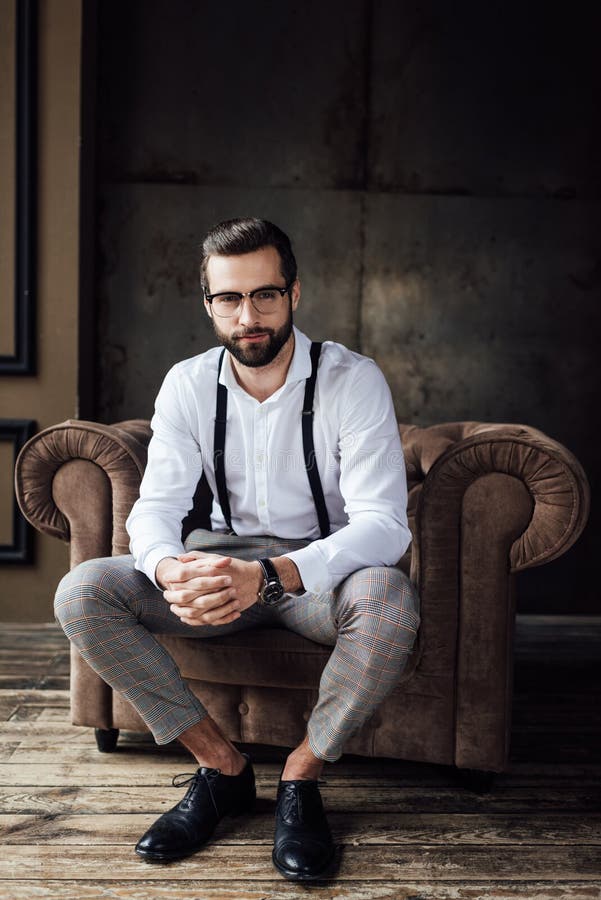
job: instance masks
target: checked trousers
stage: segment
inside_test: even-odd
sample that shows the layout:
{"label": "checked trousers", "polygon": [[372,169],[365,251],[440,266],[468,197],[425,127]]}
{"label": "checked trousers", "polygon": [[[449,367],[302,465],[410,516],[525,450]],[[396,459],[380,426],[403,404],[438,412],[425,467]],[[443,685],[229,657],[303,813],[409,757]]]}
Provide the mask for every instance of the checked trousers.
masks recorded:
{"label": "checked trousers", "polygon": [[[73,569],[60,581],[55,598],[55,618],[89,665],[103,680],[128,699],[152,732],[158,745],[168,743],[208,715],[207,711],[182,678],[174,659],[153,635],[166,634],[205,640],[253,627],[286,628],[333,649],[320,678],[318,699],[307,724],[309,745],[316,757],[332,762],[341,756],[345,742],[359,729],[396,685],[405,667],[419,627],[419,596],[405,573],[394,567],[372,567],[359,570],[347,577],[335,590],[319,594],[286,595],[275,607],[253,604],[236,621],[220,626],[184,624],[170,609],[162,594],[144,574],[135,569],[131,554],[85,561]],[[282,555],[309,543],[270,537],[242,537],[197,529],[187,537],[186,550],[198,549],[248,560]]]}

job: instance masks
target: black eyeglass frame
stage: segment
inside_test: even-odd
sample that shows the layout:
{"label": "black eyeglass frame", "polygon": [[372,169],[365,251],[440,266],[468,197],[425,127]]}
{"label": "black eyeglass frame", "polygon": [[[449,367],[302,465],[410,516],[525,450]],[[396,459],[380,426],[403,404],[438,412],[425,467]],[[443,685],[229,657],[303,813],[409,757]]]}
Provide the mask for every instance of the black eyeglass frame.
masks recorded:
{"label": "black eyeglass frame", "polygon": [[227,291],[223,291],[212,294],[208,294],[205,289],[204,294],[205,300],[212,305],[214,299],[221,296],[238,296],[240,304],[244,297],[248,296],[254,309],[261,314],[261,311],[256,306],[254,300],[254,295],[262,291],[270,290],[279,292],[282,298],[289,292],[296,280],[294,278],[289,284],[282,288],[272,285],[265,285],[247,292]]}

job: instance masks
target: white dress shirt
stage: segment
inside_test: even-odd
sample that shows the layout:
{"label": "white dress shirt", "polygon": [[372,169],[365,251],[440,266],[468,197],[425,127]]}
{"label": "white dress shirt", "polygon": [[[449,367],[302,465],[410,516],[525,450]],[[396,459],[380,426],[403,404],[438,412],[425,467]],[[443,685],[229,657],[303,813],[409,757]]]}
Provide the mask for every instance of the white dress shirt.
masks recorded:
{"label": "white dress shirt", "polygon": [[[236,382],[229,353],[225,353],[220,380],[229,390],[224,464],[234,530],[239,535],[272,535],[282,538],[311,540],[307,546],[286,554],[297,566],[306,591],[317,594],[335,588],[346,576],[363,567],[395,565],[412,541],[406,517],[407,489],[404,460],[390,390],[376,362],[332,341],[323,342],[314,403],[314,445],[332,533],[322,540],[304,461],[301,419],[306,378],[311,374],[310,339],[294,327],[295,346],[285,383],[262,403],[251,396]],[[214,496],[210,523],[214,531],[228,531],[217,497],[213,460],[217,367],[222,347],[217,347],[175,365],[167,374],[156,399],[147,463],[138,498],[126,522],[135,564],[156,586],[155,569],[162,558],[182,554],[181,522],[192,506],[193,496],[203,469]]]}

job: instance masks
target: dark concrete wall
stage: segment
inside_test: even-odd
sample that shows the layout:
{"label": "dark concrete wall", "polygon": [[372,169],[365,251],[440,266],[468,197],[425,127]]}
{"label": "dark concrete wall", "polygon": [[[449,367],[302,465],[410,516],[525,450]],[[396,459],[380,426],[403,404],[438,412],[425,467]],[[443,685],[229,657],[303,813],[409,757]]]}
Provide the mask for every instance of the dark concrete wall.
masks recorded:
{"label": "dark concrete wall", "polygon": [[[462,419],[533,424],[568,446],[582,460],[594,489],[600,478],[596,437],[601,259],[600,218],[599,15],[578,2],[555,12],[550,4],[529,2],[428,2],[349,0],[331,2],[207,4],[190,0],[104,0],[99,6],[99,212],[98,285],[100,379],[97,415],[104,421],[151,415],[153,398],[169,365],[212,346],[212,334],[199,299],[196,250],[205,230],[219,219],[243,214],[271,217],[293,236],[302,278],[303,298],[297,321],[314,338],[333,338],[376,358],[390,382],[400,420],[422,424]],[[578,545],[563,559],[520,579],[520,609],[534,611],[591,611],[597,608],[594,558],[601,527],[594,508],[590,526]]]}

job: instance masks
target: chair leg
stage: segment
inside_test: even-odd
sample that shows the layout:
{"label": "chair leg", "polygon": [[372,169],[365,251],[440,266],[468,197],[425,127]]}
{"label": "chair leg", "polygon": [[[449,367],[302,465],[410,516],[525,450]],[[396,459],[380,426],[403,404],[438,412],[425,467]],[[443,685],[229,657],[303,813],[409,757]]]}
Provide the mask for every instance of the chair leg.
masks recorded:
{"label": "chair leg", "polygon": [[472,769],[467,769],[455,768],[462,786],[476,793],[487,793],[492,789],[496,773],[491,771]]}
{"label": "chair leg", "polygon": [[108,729],[95,728],[95,734],[98,750],[107,753],[116,751],[119,733],[119,730],[114,728]]}

